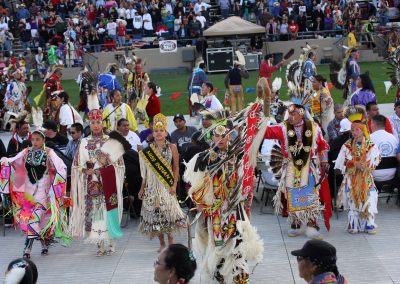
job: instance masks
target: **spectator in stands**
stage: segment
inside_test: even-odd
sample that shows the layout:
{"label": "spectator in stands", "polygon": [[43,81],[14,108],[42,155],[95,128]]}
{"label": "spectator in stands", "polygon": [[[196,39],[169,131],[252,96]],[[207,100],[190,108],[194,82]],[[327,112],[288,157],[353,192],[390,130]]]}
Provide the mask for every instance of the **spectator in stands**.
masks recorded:
{"label": "spectator in stands", "polygon": [[224,19],[228,18],[230,11],[230,5],[231,5],[229,0],[218,0],[218,4],[220,8],[221,14],[221,15],[223,18]]}
{"label": "spectator in stands", "polygon": [[256,0],[255,3],[254,7],[254,11],[256,18],[256,24],[260,24],[260,18],[263,13],[265,9],[265,2],[261,0]]}
{"label": "spectator in stands", "polygon": [[[269,10],[265,8],[263,11],[263,12],[260,16],[259,20],[259,24],[264,27],[266,27],[267,24],[272,16],[268,11]],[[267,32],[268,34],[268,29]]]}
{"label": "spectator in stands", "polygon": [[299,17],[298,15],[297,23],[299,27],[299,32],[306,32],[307,30],[307,20],[306,16],[304,12],[299,12]]}
{"label": "spectator in stands", "polygon": [[295,23],[294,20],[291,20],[291,22],[288,27],[289,32],[291,37],[291,40],[296,40],[298,35],[299,28],[298,24]]}
{"label": "spectator in stands", "polygon": [[194,13],[197,14],[197,13],[202,11],[202,7],[204,7],[206,10],[211,7],[211,5],[203,2],[202,0],[197,0],[197,2],[194,6]]}
{"label": "spectator in stands", "polygon": [[333,141],[335,138],[339,136],[341,127],[340,126],[341,121],[344,119],[344,110],[343,105],[339,104],[335,104],[334,107],[334,114],[335,116],[333,120],[328,123],[327,129],[329,140],[329,141]]}
{"label": "spectator in stands", "polygon": [[122,118],[118,120],[117,125],[117,129],[131,145],[132,149],[138,152],[143,149],[141,141],[138,135],[134,132],[130,130],[130,124],[128,120],[124,118]]}
{"label": "spectator in stands", "polygon": [[372,118],[371,127],[372,132],[370,136],[371,141],[377,146],[381,153],[382,160],[380,166],[384,166],[384,169],[380,169],[374,170],[373,174],[374,180],[379,182],[392,180],[395,176],[397,165],[397,159],[393,165],[394,166],[390,166],[390,161],[386,165],[382,165],[388,160],[383,158],[392,157],[396,157],[396,150],[399,144],[399,140],[392,134],[385,131],[386,122],[388,119],[382,115],[377,115]]}
{"label": "spectator in stands", "polygon": [[354,105],[361,105],[365,106],[369,103],[375,103],[377,102],[375,92],[375,90],[371,80],[368,74],[361,74],[357,80],[356,83],[357,88],[356,92],[352,94],[351,99],[351,104]]}
{"label": "spectator in stands", "polygon": [[166,16],[164,17],[163,21],[166,26],[167,26],[168,30],[169,36],[172,36],[174,33],[174,22],[175,18],[174,15],[172,15],[170,11],[168,11]]}
{"label": "spectator in stands", "polygon": [[115,40],[117,39],[117,35],[116,32],[117,28],[117,24],[115,22],[113,18],[111,18],[109,22],[108,22],[106,27],[108,36],[112,39]]}
{"label": "spectator in stands", "polygon": [[18,20],[24,19],[26,20],[30,18],[30,14],[28,10],[26,8],[25,4],[23,3],[19,5],[16,14]]}
{"label": "spectator in stands", "polygon": [[201,12],[198,12],[196,17],[196,21],[200,22],[201,25],[200,30],[200,34],[202,37],[203,32],[206,27],[206,23],[207,21],[205,17],[203,16]]}
{"label": "spectator in stands", "polygon": [[324,29],[323,25],[324,15],[323,9],[322,11],[321,6],[320,4],[316,5],[316,9],[312,12],[312,22],[314,25],[316,24],[318,20],[316,19],[320,18],[319,21],[319,22],[323,24],[321,24],[320,30],[322,30]]}
{"label": "spectator in stands", "polygon": [[178,151],[181,156],[185,152],[187,148],[191,143],[191,139],[192,135],[198,130],[195,127],[191,126],[186,126],[186,121],[183,115],[181,114],[176,114],[173,119],[175,125],[177,129],[172,132],[171,135],[171,143],[173,143],[177,145]]}
{"label": "spectator in stands", "polygon": [[274,41],[276,40],[276,36],[278,31],[277,30],[277,23],[275,21],[274,17],[271,17],[266,25],[266,33],[268,37],[269,41]]}
{"label": "spectator in stands", "polygon": [[148,102],[146,106],[146,110],[147,116],[152,118],[153,117],[157,114],[161,112],[160,102],[158,97],[157,96],[157,87],[155,83],[151,82],[150,82],[145,85],[145,92],[148,96],[149,94]]}
{"label": "spectator in stands", "polygon": [[116,30],[116,34],[118,38],[118,46],[120,47],[124,47],[126,43],[127,30],[126,27],[125,23],[123,21],[119,21]]}
{"label": "spectator in stands", "polygon": [[393,133],[398,139],[400,142],[400,100],[398,100],[394,105],[394,112],[390,117],[390,122],[393,129]]}
{"label": "spectator in stands", "polygon": [[347,45],[349,49],[356,48],[357,48],[358,45],[355,34],[356,30],[355,27],[351,27],[351,28],[348,34],[347,38],[348,42]]}
{"label": "spectator in stands", "polygon": [[329,31],[333,30],[333,18],[331,17],[331,13],[327,13],[324,19],[324,25],[323,23],[324,29],[325,30]]}
{"label": "spectator in stands", "polygon": [[175,17],[174,22],[174,30],[173,34],[175,38],[179,37],[180,32],[182,24],[182,12],[180,11],[179,10]]}
{"label": "spectator in stands", "polygon": [[50,120],[43,123],[43,126],[46,138],[46,142],[50,141],[54,143],[55,143],[59,150],[63,151],[68,143],[69,141],[67,137],[61,134],[57,131],[57,124],[53,121]]}
{"label": "spectator in stands", "polygon": [[148,12],[146,9],[142,17],[143,23],[143,31],[145,36],[152,36],[153,34],[153,28],[152,17]]}
{"label": "spectator in stands", "polygon": [[83,127],[81,123],[73,123],[69,129],[69,134],[72,138],[68,143],[65,151],[65,155],[72,160],[73,160],[79,144],[83,135],[83,131],[84,131]]}
{"label": "spectator in stands", "polygon": [[378,6],[378,10],[379,14],[380,25],[384,27],[386,26],[389,20],[389,5],[387,1],[385,0],[379,0]]}
{"label": "spectator in stands", "polygon": [[289,32],[288,30],[289,26],[287,22],[287,18],[286,17],[281,19],[283,20],[279,26],[279,36],[281,41],[287,41],[289,38]]}
{"label": "spectator in stands", "polygon": [[[379,108],[376,102],[371,102],[366,105],[367,119],[367,126],[369,133],[372,133],[371,122],[372,122],[372,118],[378,115],[379,115]],[[393,134],[393,132],[389,119],[386,119],[385,126],[385,131],[387,131],[389,133]]]}

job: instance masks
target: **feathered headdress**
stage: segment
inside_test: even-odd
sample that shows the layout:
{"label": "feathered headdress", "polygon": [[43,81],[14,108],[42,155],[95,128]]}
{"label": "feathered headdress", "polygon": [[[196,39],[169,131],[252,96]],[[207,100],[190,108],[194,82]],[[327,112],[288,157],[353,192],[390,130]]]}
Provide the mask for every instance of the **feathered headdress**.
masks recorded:
{"label": "feathered headdress", "polygon": [[389,77],[392,84],[393,85],[398,85],[400,81],[400,46],[391,50],[386,60],[389,66],[387,69],[387,73]]}
{"label": "feathered headdress", "polygon": [[106,67],[104,73],[108,73],[112,70],[110,69],[118,70],[118,65],[115,63],[109,63]]}
{"label": "feathered headdress", "polygon": [[10,125],[10,129],[11,131],[15,131],[16,127],[20,125],[22,124],[20,123],[27,123],[28,121],[28,113],[27,111],[23,111],[14,118],[9,120]]}
{"label": "feathered headdress", "polygon": [[364,107],[360,105],[355,105],[357,106],[349,106],[345,111],[345,116],[350,120],[348,121],[352,122],[352,126],[353,128],[353,124],[358,124],[362,125],[363,133],[364,131],[364,136],[369,139],[369,134],[367,126],[367,116],[366,111]]}

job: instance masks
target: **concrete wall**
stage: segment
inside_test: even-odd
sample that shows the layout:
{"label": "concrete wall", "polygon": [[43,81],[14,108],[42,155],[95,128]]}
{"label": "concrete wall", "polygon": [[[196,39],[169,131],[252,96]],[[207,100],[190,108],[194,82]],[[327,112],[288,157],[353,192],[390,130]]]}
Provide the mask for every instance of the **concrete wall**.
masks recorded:
{"label": "concrete wall", "polygon": [[[136,56],[143,59],[146,63],[144,67],[145,72],[149,72],[163,70],[163,72],[168,73],[168,69],[171,69],[171,73],[174,73],[174,69],[185,69],[189,72],[193,67],[193,62],[183,62],[182,52],[188,50],[195,52],[195,47],[181,47],[174,53],[160,53],[159,48],[151,49],[142,49],[134,50]],[[125,54],[125,51],[119,51],[115,52],[109,52],[91,53],[97,61],[94,65],[94,68],[97,69],[97,65],[98,63],[100,72],[103,72],[109,63],[118,63],[114,56],[117,54]],[[63,72],[63,80],[67,80],[76,79],[81,69],[82,68],[65,68]],[[131,56],[133,52],[129,51],[129,55]]]}

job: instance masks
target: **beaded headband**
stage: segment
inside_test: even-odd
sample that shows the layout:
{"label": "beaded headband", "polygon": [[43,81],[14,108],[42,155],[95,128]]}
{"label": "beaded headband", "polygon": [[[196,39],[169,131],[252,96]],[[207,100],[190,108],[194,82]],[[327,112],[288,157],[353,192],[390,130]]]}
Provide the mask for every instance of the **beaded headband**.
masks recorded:
{"label": "beaded headband", "polygon": [[102,111],[98,109],[93,109],[95,110],[90,111],[88,115],[89,120],[92,121],[102,120]]}
{"label": "beaded headband", "polygon": [[156,115],[155,115],[153,119],[153,129],[162,129],[167,130],[168,124],[168,122],[167,117],[160,113]]}
{"label": "beaded headband", "polygon": [[288,107],[288,112],[291,113],[296,111],[297,112],[301,115],[304,115],[305,112],[303,107],[295,104],[293,104]]}

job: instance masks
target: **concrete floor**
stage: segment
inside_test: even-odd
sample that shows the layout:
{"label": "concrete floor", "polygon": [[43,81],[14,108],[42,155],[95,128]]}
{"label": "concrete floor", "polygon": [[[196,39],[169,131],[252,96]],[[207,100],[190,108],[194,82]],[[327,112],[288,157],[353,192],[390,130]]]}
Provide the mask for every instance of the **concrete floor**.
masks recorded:
{"label": "concrete floor", "polygon": [[[157,257],[158,240],[148,240],[138,233],[138,219],[130,220],[128,227],[124,229],[124,237],[117,242],[117,253],[111,256],[95,257],[96,246],[85,244],[81,241],[76,241],[68,248],[58,245],[51,247],[49,255],[44,257],[40,255],[40,244],[35,242],[32,254],[32,260],[38,265],[40,284],[85,283],[153,283],[153,264]],[[395,203],[393,198],[387,205],[385,199],[380,199],[378,207],[380,211],[376,220],[379,227],[378,235],[369,235],[365,234],[351,235],[346,232],[346,213],[340,212],[338,220],[334,214],[331,220],[331,232],[326,232],[325,227],[321,229],[325,240],[330,242],[337,248],[339,271],[348,278],[349,283],[365,284],[369,283],[382,284],[400,283],[400,236],[399,207]],[[287,237],[287,227],[286,219],[270,214],[259,214],[260,203],[253,202],[251,221],[257,228],[264,241],[264,259],[256,268],[251,278],[251,283],[305,283],[298,275],[296,258],[289,253],[293,250],[300,248],[308,239],[304,236],[293,238]],[[3,271],[10,261],[21,256],[25,238],[17,231],[6,229],[6,237],[0,236],[0,266]],[[201,268],[197,269],[196,275],[191,283],[214,283],[201,274]],[[176,242],[187,244],[186,236],[177,236]],[[272,207],[268,205],[263,211],[271,211]],[[5,275],[0,272],[0,283]],[[201,257],[197,256],[198,266],[201,262]]]}

